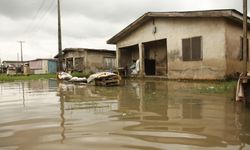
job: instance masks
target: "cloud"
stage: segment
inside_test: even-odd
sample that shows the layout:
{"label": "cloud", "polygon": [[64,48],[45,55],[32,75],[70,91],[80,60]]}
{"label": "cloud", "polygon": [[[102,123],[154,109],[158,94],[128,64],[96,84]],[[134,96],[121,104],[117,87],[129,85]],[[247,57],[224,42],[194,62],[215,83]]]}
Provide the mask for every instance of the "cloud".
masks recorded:
{"label": "cloud", "polygon": [[[104,22],[101,20],[95,20],[88,18],[84,16],[79,15],[75,15],[73,16],[67,17],[62,20],[62,30],[64,35],[68,37],[72,37],[76,39],[91,38],[97,37],[102,38],[106,36],[112,36],[113,30],[118,30],[122,27],[121,26],[120,24],[114,24],[111,22]],[[74,18],[78,18],[77,20]]]}
{"label": "cloud", "polygon": [[[236,0],[201,0],[175,0],[93,0],[61,0],[63,47],[79,47],[106,48],[113,49],[116,47],[112,45],[106,45],[106,40],[110,38],[136,19],[147,12],[158,12],[190,10],[219,9],[236,9],[242,12],[242,1]],[[20,45],[15,41],[20,40],[25,40],[24,49],[24,59],[34,59],[38,57],[50,57],[57,53],[57,9],[56,0],[0,0],[0,57],[3,60],[17,59],[17,54],[20,50]]]}
{"label": "cloud", "polygon": [[0,11],[1,15],[3,15],[15,20],[24,19],[30,18],[31,20],[38,12],[41,13],[47,11],[51,4],[54,0],[24,0],[26,1],[20,0],[1,0],[0,3]]}
{"label": "cloud", "polygon": [[175,1],[169,0],[130,0],[123,1],[115,0],[93,0],[89,1],[85,0],[84,1],[80,0],[72,0],[70,1],[66,0],[62,0],[62,9],[65,13],[70,15],[75,14],[80,14],[95,20],[99,19],[114,22],[120,21],[121,22],[136,18],[148,11],[165,11],[188,10],[194,10],[209,9],[232,8],[239,9],[241,4],[238,0],[202,0],[202,2],[199,0],[173,0]]}

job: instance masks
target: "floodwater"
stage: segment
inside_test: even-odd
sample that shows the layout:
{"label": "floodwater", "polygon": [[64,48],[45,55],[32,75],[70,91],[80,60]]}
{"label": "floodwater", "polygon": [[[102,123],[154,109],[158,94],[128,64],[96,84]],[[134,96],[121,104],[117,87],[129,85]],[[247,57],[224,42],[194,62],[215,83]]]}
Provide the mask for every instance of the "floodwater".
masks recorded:
{"label": "floodwater", "polygon": [[84,149],[89,150],[148,150],[183,149],[196,150],[200,149],[209,150],[219,150],[223,149],[236,150],[250,150],[250,109],[245,108],[244,103],[236,103],[232,101],[233,97],[233,91],[222,93],[201,92],[204,86],[213,89],[219,83],[195,83],[167,81],[157,81],[125,80],[122,86],[116,87],[101,87],[78,85],[59,83],[55,80],[41,80],[37,81],[0,83],[0,150],[80,150]]}

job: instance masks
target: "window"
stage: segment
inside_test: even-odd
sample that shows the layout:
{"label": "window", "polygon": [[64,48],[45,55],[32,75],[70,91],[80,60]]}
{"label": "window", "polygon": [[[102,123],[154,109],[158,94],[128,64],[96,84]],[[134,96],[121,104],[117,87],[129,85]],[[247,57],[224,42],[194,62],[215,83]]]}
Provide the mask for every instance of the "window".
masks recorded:
{"label": "window", "polygon": [[66,58],[66,68],[69,70],[73,70],[73,58]]}
{"label": "window", "polygon": [[202,43],[202,37],[191,37],[193,38],[182,39],[182,47],[183,61],[197,61],[202,60],[202,46],[201,41]]}
{"label": "window", "polygon": [[84,57],[77,57],[79,58],[75,58],[75,70],[78,71],[83,71],[84,67]]}
{"label": "window", "polygon": [[[240,45],[240,49],[239,60],[242,61],[243,59],[243,37],[240,37],[240,43],[241,41]],[[249,39],[247,39],[247,59],[249,62]]]}
{"label": "window", "polygon": [[115,58],[106,57],[105,59],[104,57],[104,68],[108,69],[115,68]]}

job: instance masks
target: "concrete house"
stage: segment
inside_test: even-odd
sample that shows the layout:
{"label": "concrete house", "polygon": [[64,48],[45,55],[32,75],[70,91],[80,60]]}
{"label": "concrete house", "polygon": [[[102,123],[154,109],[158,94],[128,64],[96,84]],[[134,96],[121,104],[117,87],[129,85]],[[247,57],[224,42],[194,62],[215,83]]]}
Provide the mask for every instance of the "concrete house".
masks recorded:
{"label": "concrete house", "polygon": [[30,70],[32,74],[41,74],[56,73],[57,71],[57,61],[53,59],[37,59],[33,60],[30,60],[29,63]]}
{"label": "concrete house", "polygon": [[[172,12],[150,12],[143,15],[106,42],[109,44],[115,44],[117,48],[117,68],[128,68],[135,60],[139,60],[140,76],[159,76],[171,79],[224,79],[229,77],[236,76],[237,73],[242,72],[242,60],[243,56],[242,49],[242,19],[243,17],[241,13],[235,10],[208,10],[204,11]],[[248,68],[250,71],[250,66],[248,63]]]}
{"label": "concrete house", "polygon": [[22,72],[22,69],[23,65],[27,63],[27,61],[22,61],[24,62],[20,61],[3,61],[1,65],[1,72],[5,73],[6,71],[7,73],[7,68],[9,67],[13,67],[13,69],[15,69],[17,73],[20,72],[18,73]]}
{"label": "concrete house", "polygon": [[[99,49],[79,48],[67,48],[63,50],[63,58],[65,69],[68,71],[90,71],[94,72],[99,71],[114,69],[115,67],[116,58],[116,54],[115,50]],[[58,55],[54,57],[56,58],[59,56]]]}

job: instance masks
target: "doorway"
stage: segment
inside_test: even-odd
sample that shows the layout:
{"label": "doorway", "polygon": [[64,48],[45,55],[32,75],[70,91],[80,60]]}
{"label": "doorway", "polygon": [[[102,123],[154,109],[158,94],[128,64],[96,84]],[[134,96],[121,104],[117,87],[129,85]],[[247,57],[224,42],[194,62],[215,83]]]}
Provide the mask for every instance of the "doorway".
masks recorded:
{"label": "doorway", "polygon": [[160,40],[152,41],[144,43],[145,57],[145,74],[148,75],[164,76],[167,75],[168,71],[167,51],[167,39],[164,39]]}

